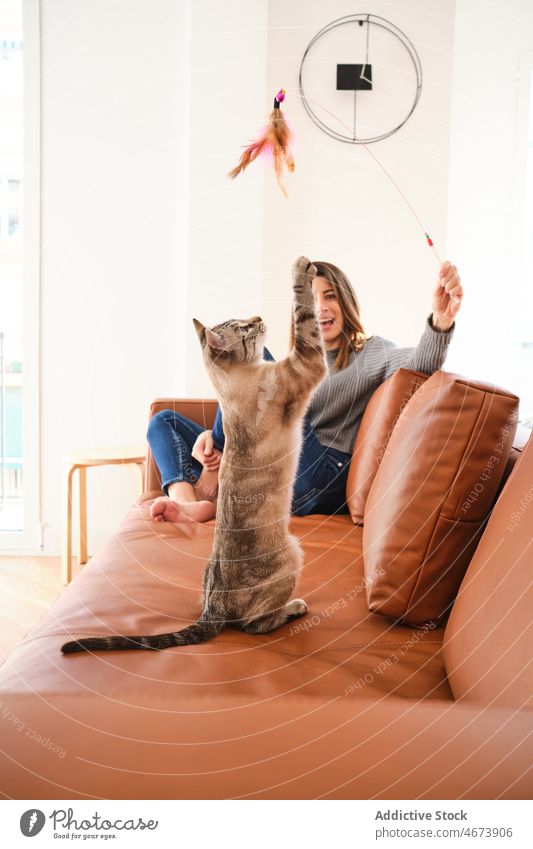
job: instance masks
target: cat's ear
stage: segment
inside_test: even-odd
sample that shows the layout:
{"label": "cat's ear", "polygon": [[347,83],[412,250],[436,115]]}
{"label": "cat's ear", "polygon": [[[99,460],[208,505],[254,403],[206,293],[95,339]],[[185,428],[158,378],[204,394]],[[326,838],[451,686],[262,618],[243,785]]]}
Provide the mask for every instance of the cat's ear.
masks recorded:
{"label": "cat's ear", "polygon": [[205,328],[203,324],[199,321],[193,317],[193,322],[196,332],[203,348],[206,340],[205,335]]}
{"label": "cat's ear", "polygon": [[206,339],[207,343],[211,349],[218,353],[224,350],[224,342],[222,338],[215,332],[207,328],[205,329]]}
{"label": "cat's ear", "polygon": [[194,318],[192,319],[198,336],[203,349],[207,343],[210,348],[216,352],[224,351],[224,343],[222,338],[216,333],[210,329],[205,327],[201,322]]}

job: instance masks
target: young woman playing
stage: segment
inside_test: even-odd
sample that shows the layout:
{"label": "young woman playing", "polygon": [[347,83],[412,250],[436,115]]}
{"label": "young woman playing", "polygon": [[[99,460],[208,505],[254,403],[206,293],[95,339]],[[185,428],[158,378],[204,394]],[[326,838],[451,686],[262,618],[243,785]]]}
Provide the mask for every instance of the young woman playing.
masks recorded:
{"label": "young woman playing", "polygon": [[[332,263],[314,262],[318,272],[313,282],[313,291],[329,372],[315,391],[304,421],[303,442],[295,481],[292,508],[293,515],[346,513],[345,487],[355,436],[366,405],[376,388],[399,368],[404,367],[430,374],[441,368],[445,360],[463,295],[463,289],[456,266],[447,261],[443,263],[432,296],[432,311],[427,317],[420,341],[415,348],[399,348],[391,341],[377,335],[367,336],[361,322],[358,300],[346,275]],[[207,521],[215,516],[218,471],[224,447],[223,418],[219,408],[212,431],[171,410],[163,410],[154,416],[149,425],[147,437],[161,477],[164,496],[156,499],[151,506],[150,515],[156,521]],[[265,347],[264,359],[274,359]],[[294,343],[291,326],[290,349]]]}

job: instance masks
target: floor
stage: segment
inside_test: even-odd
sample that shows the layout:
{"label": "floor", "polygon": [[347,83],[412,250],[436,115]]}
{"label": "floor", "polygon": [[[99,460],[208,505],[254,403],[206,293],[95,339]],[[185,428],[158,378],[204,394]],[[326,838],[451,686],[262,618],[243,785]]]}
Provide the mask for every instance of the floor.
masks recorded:
{"label": "floor", "polygon": [[0,558],[0,663],[21,642],[28,631],[44,614],[53,602],[64,590],[60,576],[60,557],[37,557],[5,556]]}

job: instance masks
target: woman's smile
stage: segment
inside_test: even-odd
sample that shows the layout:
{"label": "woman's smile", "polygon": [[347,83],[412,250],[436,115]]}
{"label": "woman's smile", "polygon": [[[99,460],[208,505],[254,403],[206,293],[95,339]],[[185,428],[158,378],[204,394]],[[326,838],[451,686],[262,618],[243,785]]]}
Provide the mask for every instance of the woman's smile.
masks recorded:
{"label": "woman's smile", "polygon": [[330,282],[324,278],[319,277],[315,277],[313,281],[313,291],[316,311],[320,329],[325,347],[328,349],[338,346],[344,326],[344,319],[340,303]]}

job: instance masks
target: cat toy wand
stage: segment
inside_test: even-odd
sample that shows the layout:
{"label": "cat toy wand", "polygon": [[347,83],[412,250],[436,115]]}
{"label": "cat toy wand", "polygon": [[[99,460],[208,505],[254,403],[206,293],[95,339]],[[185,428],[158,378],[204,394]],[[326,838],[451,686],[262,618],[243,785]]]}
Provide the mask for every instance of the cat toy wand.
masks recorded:
{"label": "cat toy wand", "polygon": [[[428,246],[432,249],[439,263],[442,262],[435,248],[432,240],[425,228],[422,222],[398,185],[379,160],[366,145],[355,136],[355,138],[363,147],[385,174],[397,190],[422,230],[427,241]],[[333,117],[336,120],[353,135],[353,130],[341,119],[322,104],[306,96],[306,100],[313,103]]]}
{"label": "cat toy wand", "polygon": [[[246,169],[260,154],[272,155],[277,181],[284,195],[288,197],[287,192],[281,180],[285,165],[290,173],[294,172],[295,166],[290,147],[292,135],[279,106],[286,98],[286,90],[281,88],[275,96],[273,108],[267,123],[258,139],[247,146],[242,154],[238,164],[228,175],[233,178]],[[439,264],[443,264],[429,234],[417,214],[396,182],[364,142],[359,142],[374,160],[395,187],[423,232],[428,246],[432,249]],[[341,119],[322,104],[306,96],[306,100],[315,104],[326,112],[352,133],[352,129]]]}

